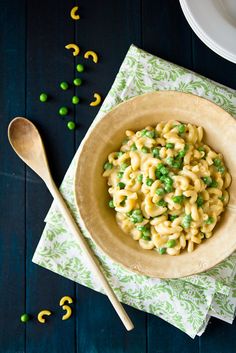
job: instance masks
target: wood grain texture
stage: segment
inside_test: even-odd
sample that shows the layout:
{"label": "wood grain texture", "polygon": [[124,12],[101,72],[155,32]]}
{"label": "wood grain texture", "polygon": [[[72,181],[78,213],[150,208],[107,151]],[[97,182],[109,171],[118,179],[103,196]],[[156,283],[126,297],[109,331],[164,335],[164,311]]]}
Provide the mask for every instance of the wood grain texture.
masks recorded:
{"label": "wood grain texture", "polygon": [[[0,84],[0,104],[1,108],[0,119],[0,230],[0,252],[1,256],[0,277],[0,310],[1,314],[0,323],[0,351],[6,353],[17,352],[23,352],[25,348],[25,328],[20,321],[20,316],[25,310],[25,192],[25,167],[11,149],[7,139],[7,126],[13,115],[25,113],[25,5],[24,1],[19,2],[15,1],[11,2],[0,0],[0,10],[1,33],[0,48],[1,55],[0,66],[1,77]],[[18,29],[18,40],[16,40],[16,29]]]}
{"label": "wood grain texture", "polygon": [[[178,0],[127,0],[115,1],[83,0],[79,1],[81,20],[76,23],[69,18],[70,9],[76,4],[71,0],[10,0],[0,0],[0,15],[1,31],[0,50],[1,54],[0,67],[1,76],[0,87],[0,251],[1,258],[0,279],[1,298],[0,303],[0,353],[112,353],[236,353],[234,341],[235,323],[231,326],[213,318],[203,337],[192,340],[169,324],[154,316],[126,307],[135,325],[135,330],[129,333],[125,331],[106,297],[32,264],[31,260],[44,226],[43,220],[51,203],[51,198],[45,186],[34,173],[27,169],[10,148],[6,135],[6,129],[11,117],[25,114],[37,124],[44,139],[50,162],[53,176],[59,185],[76,149],[99,109],[88,105],[95,91],[105,97],[113,81],[121,63],[132,42],[145,50],[230,86],[236,89],[236,76],[235,65],[218,56],[205,46],[193,33],[183,15]],[[83,59],[82,55],[75,59],[63,46],[74,40],[79,43],[82,53],[89,49],[97,51],[100,59],[99,65]],[[63,322],[58,304],[60,298],[66,294],[76,297],[75,313],[70,320]],[[77,91],[72,87],[66,92],[59,89],[59,83],[65,80],[71,82],[76,75],[83,79],[84,83]],[[35,319],[38,311],[49,307],[54,313],[45,325],[40,325]],[[34,319],[24,326],[18,318],[24,310],[32,313]],[[71,114],[65,118],[59,117],[58,110],[61,105],[68,105]],[[65,124],[70,118],[79,124],[76,132],[69,131]],[[38,95],[45,90],[52,98],[45,104],[39,102]],[[82,102],[75,108],[70,104],[71,97],[76,91]],[[82,75],[75,72],[75,64],[79,62],[84,63],[86,70]]]}
{"label": "wood grain texture", "polygon": [[[62,118],[58,113],[59,106],[70,106],[71,90],[65,91],[61,90],[59,86],[61,81],[73,81],[73,61],[71,53],[63,47],[73,39],[74,31],[73,22],[69,16],[70,8],[74,5],[72,0],[44,1],[30,0],[27,4],[27,46],[26,54],[27,70],[26,75],[27,79],[26,96],[26,116],[36,124],[44,139],[52,174],[59,185],[74,154],[74,140],[73,133],[67,129],[66,123],[73,115],[72,110],[68,117]],[[43,182],[31,170],[27,168],[27,177],[35,181],[34,183],[26,182],[26,283],[26,301],[28,310],[34,314],[34,320],[27,325],[26,336],[26,352],[35,353],[58,352],[63,353],[76,352],[75,337],[75,315],[69,321],[62,321],[61,317],[64,313],[59,306],[59,301],[62,296],[67,295],[74,297],[75,289],[74,283],[39,267],[31,262],[32,257],[44,227],[44,218],[51,203],[52,199]],[[52,310],[53,314],[45,325],[38,323],[36,317],[38,312],[46,308]],[[42,104],[39,100],[39,94],[43,91],[47,92],[49,96],[48,102]]]}
{"label": "wood grain texture", "polygon": [[195,34],[196,33],[192,32],[192,52],[193,64],[192,69],[197,72],[215,81],[228,86],[236,90],[236,75],[235,64],[228,61],[209,49]]}
{"label": "wood grain texture", "polygon": [[166,1],[160,0],[155,1],[151,0],[144,0],[142,3],[142,43],[143,49],[166,60],[168,60],[176,64],[183,66],[187,68],[191,68],[192,61],[191,40],[191,30],[182,12],[178,1],[174,0],[170,0]]}

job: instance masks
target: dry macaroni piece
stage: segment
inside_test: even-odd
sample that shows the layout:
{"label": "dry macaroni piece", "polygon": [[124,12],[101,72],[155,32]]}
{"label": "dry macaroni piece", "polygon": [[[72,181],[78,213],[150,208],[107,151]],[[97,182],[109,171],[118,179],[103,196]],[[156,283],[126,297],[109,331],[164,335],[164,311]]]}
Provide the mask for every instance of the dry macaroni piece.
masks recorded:
{"label": "dry macaroni piece", "polygon": [[98,93],[94,93],[94,96],[95,100],[90,103],[90,106],[96,106],[100,104],[101,102],[101,97]]}
{"label": "dry macaroni piece", "polygon": [[70,304],[74,303],[73,302],[73,299],[69,296],[65,296],[61,298],[59,304],[61,306],[63,306],[65,302],[66,302]]}
{"label": "dry macaroni piece", "polygon": [[229,194],[227,190],[231,182],[231,177],[225,166],[222,155],[214,151],[203,142],[203,128],[186,123],[181,123],[177,121],[159,122],[155,128],[148,126],[144,129],[136,132],[128,130],[120,150],[109,154],[108,160],[104,165],[104,171],[103,175],[108,181],[108,191],[111,197],[108,205],[115,210],[118,224],[124,232],[131,235],[133,239],[139,241],[140,246],[144,249],[154,249],[160,254],[178,255],[184,248],[189,252],[193,251],[195,246],[212,236],[212,232],[229,200]]}
{"label": "dry macaroni piece", "polygon": [[63,315],[62,320],[65,320],[69,319],[72,314],[72,312],[71,308],[67,305],[63,305],[62,308],[62,309],[66,311],[66,314]]}
{"label": "dry macaroni piece", "polygon": [[45,323],[45,319],[44,316],[49,316],[51,315],[51,311],[47,310],[42,310],[42,311],[38,313],[38,321],[41,323]]}
{"label": "dry macaroni piece", "polygon": [[97,63],[98,61],[98,55],[93,51],[88,51],[84,54],[84,58],[89,59],[87,58],[92,57],[94,63]]}
{"label": "dry macaroni piece", "polygon": [[79,54],[80,50],[80,48],[78,47],[79,46],[73,43],[70,44],[66,45],[65,48],[68,49],[72,49],[73,51],[73,56],[77,56]]}
{"label": "dry macaroni piece", "polygon": [[70,13],[71,18],[75,20],[79,20],[80,18],[79,14],[76,14],[76,13],[78,10],[78,6],[74,6],[76,7],[73,7]]}

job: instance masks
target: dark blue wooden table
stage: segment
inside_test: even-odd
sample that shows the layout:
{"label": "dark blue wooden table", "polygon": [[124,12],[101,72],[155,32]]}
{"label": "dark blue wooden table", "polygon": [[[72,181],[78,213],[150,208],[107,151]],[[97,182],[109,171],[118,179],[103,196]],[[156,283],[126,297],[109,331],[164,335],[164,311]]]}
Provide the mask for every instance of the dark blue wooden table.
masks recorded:
{"label": "dark blue wooden table", "polygon": [[[208,77],[236,89],[236,66],[215,54],[196,37],[186,21],[177,0],[83,0],[79,1],[81,21],[72,21],[69,15],[70,9],[76,4],[71,0],[0,0],[0,149],[0,352],[9,353],[157,353],[236,353],[235,334],[236,323],[232,326],[213,318],[203,337],[194,340],[157,317],[126,307],[135,325],[135,331],[126,332],[106,297],[87,289],[35,265],[30,262],[44,226],[43,221],[52,200],[42,181],[21,162],[11,149],[7,140],[7,125],[14,116],[27,116],[37,124],[43,136],[55,179],[59,185],[76,150],[98,110],[87,106],[92,92],[97,90],[105,97],[131,43],[161,57],[191,69]],[[64,46],[76,39],[82,50],[93,49],[100,54],[100,64],[85,63],[84,84],[80,88],[81,103],[70,111],[70,116],[65,119],[58,116],[58,108],[62,105],[70,105],[71,90],[65,92],[59,89],[60,81],[73,81],[76,62],[84,62],[81,54],[75,61]],[[76,311],[70,321],[62,321],[58,301],[66,293],[76,298]],[[42,308],[49,308],[55,313],[46,325],[40,325],[35,317]],[[32,314],[34,318],[25,325],[20,322],[20,316],[24,311]],[[77,121],[78,129],[72,133],[66,127],[67,118]],[[40,103],[38,98],[40,91],[46,91],[51,97],[47,104]]]}

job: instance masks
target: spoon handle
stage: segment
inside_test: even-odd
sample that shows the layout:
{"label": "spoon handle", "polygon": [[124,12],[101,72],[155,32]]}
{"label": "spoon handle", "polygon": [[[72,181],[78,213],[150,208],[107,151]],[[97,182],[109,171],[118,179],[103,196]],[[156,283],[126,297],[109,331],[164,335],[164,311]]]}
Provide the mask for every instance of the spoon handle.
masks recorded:
{"label": "spoon handle", "polygon": [[102,285],[104,290],[117,313],[124,325],[128,331],[132,330],[134,328],[133,324],[122,305],[117,298],[106,278],[100,267],[99,263],[80,230],[74,219],[63,198],[57,187],[52,179],[46,184],[53,197],[56,202],[59,209],[66,221],[70,231],[74,236],[78,242],[78,243],[84,254],[89,261],[92,269],[94,273]]}

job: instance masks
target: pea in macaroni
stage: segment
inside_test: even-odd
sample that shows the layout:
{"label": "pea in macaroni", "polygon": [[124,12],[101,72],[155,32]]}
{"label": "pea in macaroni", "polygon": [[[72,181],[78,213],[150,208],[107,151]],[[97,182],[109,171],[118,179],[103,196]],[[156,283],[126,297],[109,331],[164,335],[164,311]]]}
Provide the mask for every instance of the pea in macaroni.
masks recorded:
{"label": "pea in macaroni", "polygon": [[160,254],[178,255],[184,248],[189,252],[193,251],[195,246],[204,240],[210,238],[215,227],[229,199],[229,194],[227,190],[231,182],[231,177],[225,166],[222,155],[214,151],[203,142],[203,128],[188,124],[181,123],[177,121],[159,122],[155,128],[148,126],[144,129],[136,132],[127,130],[126,137],[119,151],[110,153],[107,161],[104,165],[104,171],[103,176],[107,178],[109,187],[108,191],[111,197],[108,205],[115,210],[117,223],[125,233],[130,234],[139,244],[143,249],[154,249]]}

